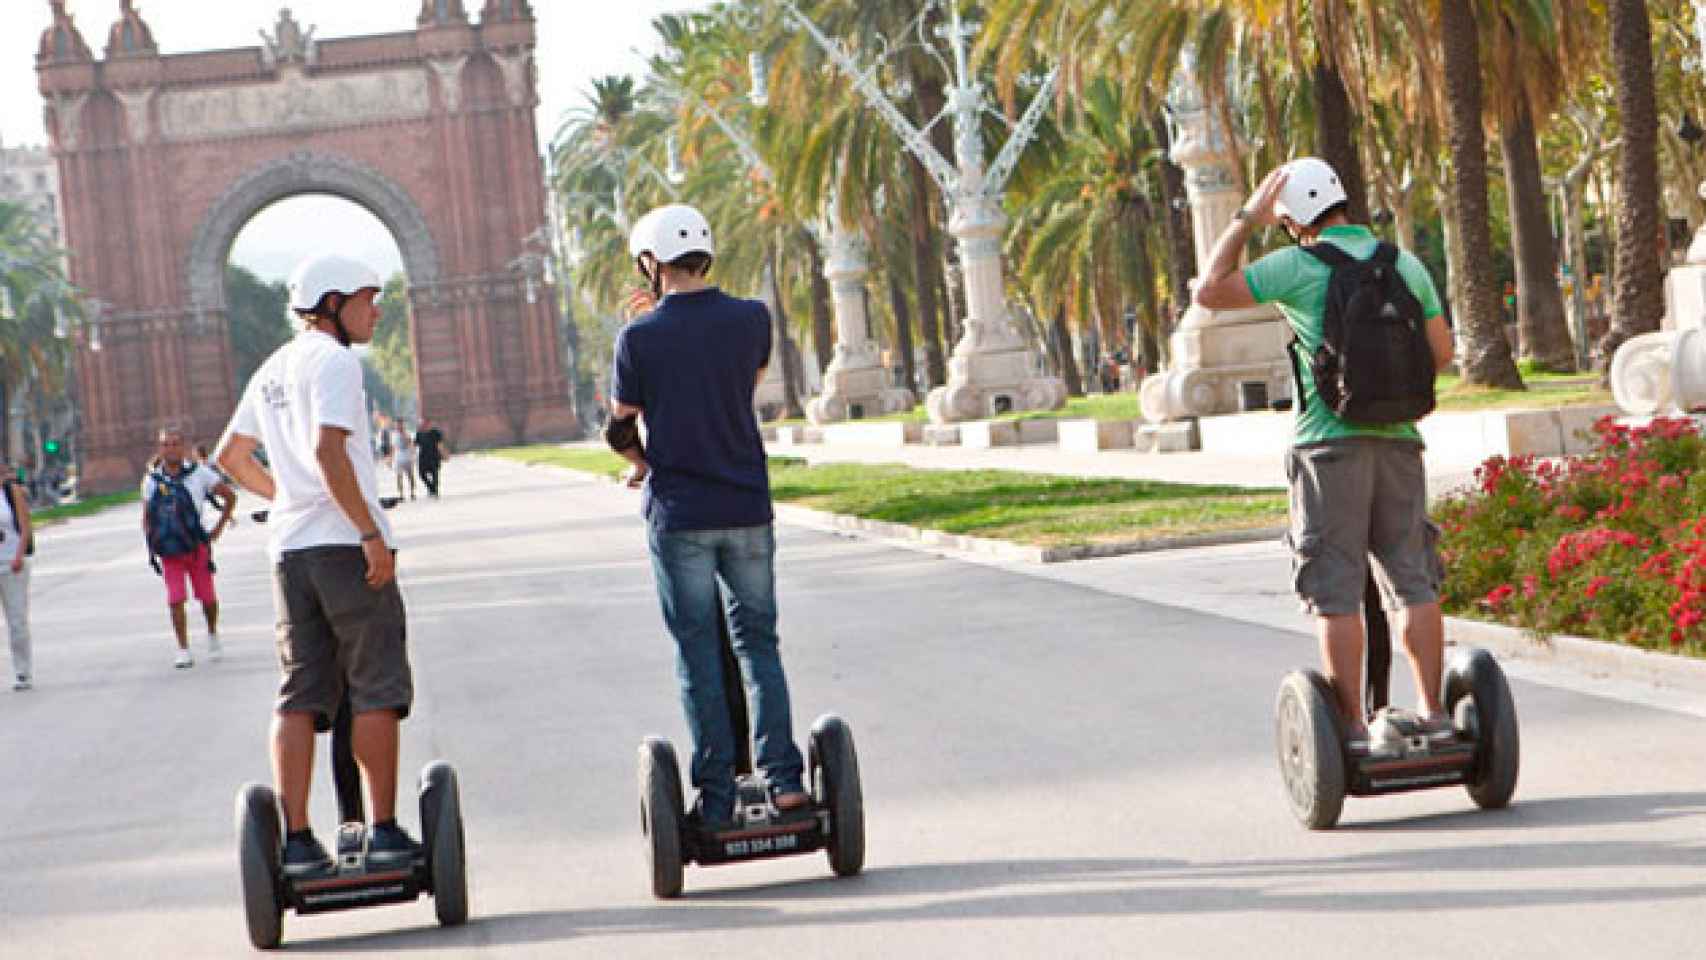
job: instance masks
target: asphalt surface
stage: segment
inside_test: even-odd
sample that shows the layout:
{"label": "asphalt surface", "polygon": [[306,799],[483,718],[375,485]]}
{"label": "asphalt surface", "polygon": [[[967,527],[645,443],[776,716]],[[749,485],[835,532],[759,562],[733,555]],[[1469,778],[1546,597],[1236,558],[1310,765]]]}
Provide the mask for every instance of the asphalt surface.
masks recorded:
{"label": "asphalt surface", "polygon": [[[1087,565],[1044,575],[782,527],[778,570],[784,644],[799,735],[825,710],[846,716],[857,736],[867,808],[868,868],[859,879],[835,880],[822,855],[688,872],[685,897],[665,904],[650,899],[638,826],[634,754],[643,735],[666,734],[686,753],[669,641],[660,623],[634,494],[550,471],[461,458],[446,468],[446,499],[397,509],[418,701],[404,728],[405,780],[435,756],[450,759],[462,775],[473,919],[463,929],[438,929],[430,902],[284,920],[287,953],[458,956],[1162,957],[1699,956],[1706,895],[1706,722],[1696,714],[1515,678],[1525,743],[1516,805],[1479,813],[1457,787],[1348,803],[1340,830],[1310,834],[1286,810],[1273,754],[1272,701],[1284,671],[1315,659],[1305,620],[1281,611],[1285,571],[1252,552],[1200,552]],[[0,955],[8,957],[229,957],[246,953],[232,824],[233,797],[244,780],[267,781],[266,733],[276,676],[263,530],[245,522],[219,549],[227,657],[195,668],[174,672],[161,586],[146,565],[133,512],[121,511],[44,532],[34,586],[37,689],[0,695]],[[315,825],[328,838],[335,820],[323,749],[316,768]],[[412,799],[402,805],[404,825],[419,830]]]}

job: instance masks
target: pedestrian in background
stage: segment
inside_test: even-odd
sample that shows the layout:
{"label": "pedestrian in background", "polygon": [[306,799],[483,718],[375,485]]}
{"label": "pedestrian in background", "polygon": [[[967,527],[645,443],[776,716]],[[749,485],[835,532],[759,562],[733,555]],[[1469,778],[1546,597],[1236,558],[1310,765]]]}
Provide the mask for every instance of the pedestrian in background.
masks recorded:
{"label": "pedestrian in background", "polygon": [[[143,528],[150,552],[150,563],[165,582],[169,610],[177,644],[174,666],[181,670],[195,665],[189,646],[186,606],[191,586],[202,608],[207,627],[207,652],[210,659],[219,660],[222,650],[218,634],[218,605],[211,548],[229,524],[236,502],[235,492],[216,470],[201,466],[186,456],[186,441],[181,431],[170,427],[160,430],[158,456],[142,482]],[[224,501],[220,518],[210,532],[202,526],[200,505],[214,495]]]}
{"label": "pedestrian in background", "polygon": [[29,623],[29,558],[34,551],[32,522],[28,497],[24,485],[16,479],[8,466],[0,463],[0,472],[6,479],[0,482],[0,603],[6,619],[14,678],[13,691],[31,690],[33,682],[32,644]]}
{"label": "pedestrian in background", "polygon": [[412,440],[418,452],[418,468],[422,482],[426,485],[430,498],[439,498],[440,471],[443,462],[450,458],[443,433],[433,425],[433,421],[423,417],[419,423],[419,429]]}

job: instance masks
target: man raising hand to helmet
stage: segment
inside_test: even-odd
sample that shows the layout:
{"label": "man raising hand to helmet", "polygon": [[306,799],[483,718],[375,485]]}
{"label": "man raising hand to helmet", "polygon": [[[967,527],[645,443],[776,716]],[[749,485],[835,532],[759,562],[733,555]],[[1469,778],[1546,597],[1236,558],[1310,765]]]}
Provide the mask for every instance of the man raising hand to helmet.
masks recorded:
{"label": "man raising hand to helmet", "polygon": [[[374,822],[369,835],[368,862],[378,869],[407,866],[419,854],[419,845],[397,825],[394,816],[398,758],[398,726],[412,706],[412,676],[406,652],[404,604],[394,578],[393,539],[378,499],[361,366],[349,346],[371,342],[380,314],[373,301],[382,287],[378,275],[363,264],[338,256],[321,256],[302,263],[290,281],[291,308],[305,321],[303,330],[268,359],[250,380],[215,458],[242,486],[271,501],[269,554],[273,562],[279,660],[283,676],[275,708],[271,760],[289,831],[283,855],[284,872],[298,879],[330,872],[333,863],[310,829],[307,812],[316,729],[327,730],[347,694],[353,714],[353,750],[367,785]],[[258,445],[265,448],[270,468],[255,458]]]}
{"label": "man raising hand to helmet", "polygon": [[[1294,587],[1307,611],[1315,616],[1323,657],[1353,742],[1367,739],[1361,701],[1364,634],[1360,612],[1371,558],[1387,610],[1398,611],[1420,701],[1418,713],[1430,735],[1450,732],[1439,698],[1443,656],[1443,620],[1437,596],[1443,572],[1437,552],[1437,531],[1428,519],[1422,438],[1413,421],[1360,422],[1340,417],[1325,401],[1308,360],[1323,346],[1330,285],[1338,264],[1386,258],[1408,291],[1424,331],[1431,373],[1449,364],[1454,347],[1432,279],[1418,258],[1380,242],[1368,227],[1349,222],[1347,196],[1333,168],[1312,156],[1293,161],[1269,173],[1220,238],[1195,292],[1198,305],[1222,311],[1273,302],[1292,328],[1298,414],[1286,465],[1291,491],[1291,529],[1286,538],[1292,551]],[[1299,245],[1277,250],[1240,271],[1239,263],[1255,225],[1283,227]]]}
{"label": "man raising hand to helmet", "polygon": [[[617,339],[611,391],[615,402],[606,440],[635,465],[634,484],[644,480],[643,512],[648,521],[648,542],[664,619],[677,645],[682,700],[694,746],[690,776],[699,793],[696,814],[709,828],[733,819],[736,747],[723,689],[742,678],[723,676],[718,623],[719,603],[724,603],[732,643],[752,701],[756,765],[765,774],[781,811],[800,811],[810,804],[802,786],[802,760],[792,736],[788,689],[777,648],[773,518],[765,452],[753,411],[753,393],[770,357],[771,319],[763,303],[731,297],[706,282],[715,251],[709,223],[692,207],[673,205],[652,211],[634,227],[629,250],[651,290],[631,303],[648,311],[625,327]],[[635,419],[643,415],[649,436],[642,450]],[[719,601],[719,579],[727,592]]]}

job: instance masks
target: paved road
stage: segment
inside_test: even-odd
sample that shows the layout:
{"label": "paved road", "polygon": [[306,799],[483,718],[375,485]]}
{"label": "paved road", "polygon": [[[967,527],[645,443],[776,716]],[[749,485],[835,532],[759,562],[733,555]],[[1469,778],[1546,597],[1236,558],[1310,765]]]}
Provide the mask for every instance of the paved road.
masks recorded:
{"label": "paved road", "polygon": [[[290,955],[567,956],[1190,956],[1195,957],[1698,956],[1706,887],[1706,721],[1690,715],[1518,680],[1526,743],[1518,805],[1503,813],[1475,813],[1460,789],[1349,803],[1343,829],[1323,835],[1299,830],[1284,807],[1272,756],[1271,700],[1282,671],[1313,656],[1295,615],[1261,625],[1275,577],[1237,572],[1257,599],[1238,607],[1210,552],[1180,557],[1170,573],[1134,564],[1081,567],[1064,581],[792,528],[781,531],[783,629],[800,731],[822,710],[843,712],[857,733],[869,809],[869,869],[859,880],[835,881],[820,856],[688,873],[686,898],[662,905],[648,898],[637,828],[633,753],[644,733],[686,740],[631,494],[545,470],[461,459],[449,465],[447,499],[399,509],[419,701],[405,729],[405,766],[447,756],[462,770],[475,918],[465,929],[437,930],[429,902],[285,922]],[[144,565],[132,515],[120,513],[56,529],[44,537],[37,585],[38,689],[0,696],[0,955],[23,957],[229,957],[246,952],[231,831],[231,799],[241,781],[267,777],[264,741],[274,677],[267,578],[257,530],[245,525],[221,551],[229,656],[174,673],[157,581]],[[327,833],[334,819],[322,776],[315,821]],[[1134,600],[1125,574],[1161,596]],[[1225,570],[1254,570],[1229,554]]]}

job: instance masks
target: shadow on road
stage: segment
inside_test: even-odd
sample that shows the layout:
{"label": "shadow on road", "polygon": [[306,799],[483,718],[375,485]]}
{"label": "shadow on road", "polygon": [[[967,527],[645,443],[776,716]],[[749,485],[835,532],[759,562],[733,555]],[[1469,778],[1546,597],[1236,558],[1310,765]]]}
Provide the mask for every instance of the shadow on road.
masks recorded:
{"label": "shadow on road", "polygon": [[[291,939],[296,949],[334,953],[411,949],[461,949],[679,931],[784,928],[933,920],[1277,912],[1346,914],[1434,912],[1662,901],[1706,897],[1706,884],[1533,886],[1508,882],[1509,875],[1546,869],[1706,869],[1706,844],[1638,841],[1509,842],[1331,854],[1335,834],[1322,834],[1318,843],[1327,855],[1284,859],[1214,860],[1095,858],[985,860],[877,867],[850,881],[826,877],[748,887],[694,891],[690,875],[687,895],[678,901],[601,909],[540,911],[482,916],[459,930],[419,929],[324,940]],[[1503,812],[1417,818],[1392,826],[1425,831],[1476,827],[1577,826],[1647,822],[1706,811],[1706,793],[1664,793],[1534,801]],[[1388,875],[1416,877],[1458,873],[1473,881],[1450,889],[1423,889],[1366,878]],[[1503,873],[1506,886],[1492,884]]]}
{"label": "shadow on road", "polygon": [[[1467,806],[1462,810],[1394,820],[1371,820],[1341,823],[1339,831],[1388,833],[1598,826],[1660,821],[1706,813],[1706,792],[1670,792],[1666,793],[1556,797],[1527,801],[1520,798],[1503,810],[1483,811]],[[1352,801],[1351,812],[1377,814],[1376,801]]]}

